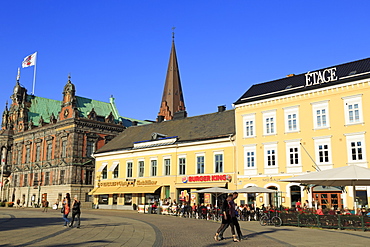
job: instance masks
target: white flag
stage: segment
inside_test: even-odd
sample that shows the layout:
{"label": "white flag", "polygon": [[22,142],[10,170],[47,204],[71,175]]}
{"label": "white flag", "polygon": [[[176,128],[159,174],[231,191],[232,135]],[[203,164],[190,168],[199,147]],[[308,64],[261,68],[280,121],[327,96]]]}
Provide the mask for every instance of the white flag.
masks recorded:
{"label": "white flag", "polygon": [[24,58],[23,62],[22,63],[22,68],[33,66],[36,64],[36,58],[37,52],[35,52],[35,53],[28,56]]}

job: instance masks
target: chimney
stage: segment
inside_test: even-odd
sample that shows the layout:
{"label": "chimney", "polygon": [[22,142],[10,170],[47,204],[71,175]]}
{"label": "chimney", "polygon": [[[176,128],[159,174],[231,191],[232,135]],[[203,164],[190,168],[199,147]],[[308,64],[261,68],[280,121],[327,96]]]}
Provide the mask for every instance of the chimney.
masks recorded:
{"label": "chimney", "polygon": [[224,112],[226,110],[226,106],[224,105],[220,105],[222,106],[218,106],[218,112]]}
{"label": "chimney", "polygon": [[138,122],[136,121],[132,121],[132,126],[137,126]]}
{"label": "chimney", "polygon": [[158,123],[163,122],[165,118],[164,116],[160,115],[158,115],[157,120]]}
{"label": "chimney", "polygon": [[173,118],[173,120],[183,119],[187,117],[187,112],[185,111],[177,111],[179,112],[175,112]]}

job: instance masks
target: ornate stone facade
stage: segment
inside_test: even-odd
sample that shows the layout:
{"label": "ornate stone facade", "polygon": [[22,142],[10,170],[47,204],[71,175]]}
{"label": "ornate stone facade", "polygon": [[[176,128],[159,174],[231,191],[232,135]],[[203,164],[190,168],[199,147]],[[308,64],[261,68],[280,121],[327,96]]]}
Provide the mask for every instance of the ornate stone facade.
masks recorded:
{"label": "ornate stone facade", "polygon": [[[61,201],[65,194],[78,195],[84,207],[92,207],[88,193],[93,187],[95,162],[92,156],[93,152],[103,146],[130,125],[131,119],[126,119],[117,115],[118,112],[114,104],[113,98],[107,103],[79,97],[75,95],[76,90],[69,77],[63,91],[63,100],[59,101],[47,99],[27,94],[27,90],[17,82],[11,97],[12,101],[9,110],[7,104],[3,114],[0,133],[1,163],[3,167],[4,183],[0,200],[15,201],[19,199],[24,206],[39,205],[45,198],[52,205],[57,201]],[[146,122],[138,121],[140,125]]]}

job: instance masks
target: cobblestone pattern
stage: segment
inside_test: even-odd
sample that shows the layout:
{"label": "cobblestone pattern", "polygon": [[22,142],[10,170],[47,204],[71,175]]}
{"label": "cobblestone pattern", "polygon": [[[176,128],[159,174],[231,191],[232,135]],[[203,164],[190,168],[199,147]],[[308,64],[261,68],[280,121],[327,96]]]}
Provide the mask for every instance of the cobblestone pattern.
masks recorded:
{"label": "cobblestone pattern", "polygon": [[171,216],[141,214],[131,211],[107,210],[83,210],[81,228],[64,228],[61,214],[55,210],[50,210],[46,213],[42,213],[40,209],[26,209],[0,208],[0,246],[130,246],[163,246],[167,247],[172,246],[262,246],[360,246],[369,246],[370,232],[348,231],[303,228],[293,227],[262,227],[256,222],[240,222],[243,233],[248,239],[235,244],[232,240],[230,229],[226,230],[225,234],[226,240],[216,242],[213,237],[220,223],[211,221],[183,218]]}

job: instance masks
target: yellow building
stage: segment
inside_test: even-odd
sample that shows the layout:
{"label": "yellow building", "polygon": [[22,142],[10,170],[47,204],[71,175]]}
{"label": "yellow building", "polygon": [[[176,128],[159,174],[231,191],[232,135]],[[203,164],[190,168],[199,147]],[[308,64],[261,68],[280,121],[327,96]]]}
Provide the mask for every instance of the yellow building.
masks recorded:
{"label": "yellow building", "polygon": [[184,200],[190,203],[214,203],[215,199],[206,194],[190,194],[189,192],[204,188],[215,187],[234,188],[235,174],[235,145],[234,141],[235,129],[234,118],[235,120],[234,110],[225,111],[222,106],[219,111],[215,113],[192,117],[188,117],[138,126],[129,127],[122,133],[95,153],[96,163],[95,178],[95,188],[90,194],[94,195],[94,202],[102,208],[132,209],[133,204],[140,205],[147,205],[159,200],[171,197],[171,200],[179,201]]}
{"label": "yellow building", "polygon": [[[351,187],[344,188],[315,186],[307,192],[301,184],[278,182],[282,179],[311,172],[350,165],[369,167],[367,158],[370,154],[366,147],[369,140],[370,115],[366,111],[366,106],[370,104],[370,59],[365,59],[298,75],[291,75],[282,79],[254,85],[234,103],[235,109],[237,156],[236,162],[238,171],[237,180],[238,189],[253,185],[283,191],[276,196],[270,195],[260,195],[256,198],[249,198],[249,202],[256,199],[257,205],[268,204],[292,206],[299,200],[304,204],[306,199],[311,206],[320,205],[324,207],[353,207],[353,195]],[[358,205],[368,205],[369,187],[359,187],[355,188]],[[242,195],[240,199],[246,199]]]}

